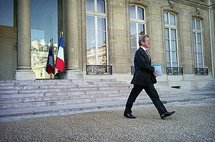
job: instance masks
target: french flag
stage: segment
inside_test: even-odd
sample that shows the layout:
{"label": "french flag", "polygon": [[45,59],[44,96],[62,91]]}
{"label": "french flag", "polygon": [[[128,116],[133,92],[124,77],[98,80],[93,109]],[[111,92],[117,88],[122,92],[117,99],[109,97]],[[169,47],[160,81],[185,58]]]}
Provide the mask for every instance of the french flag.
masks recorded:
{"label": "french flag", "polygon": [[64,47],[64,42],[63,37],[60,37],[59,41],[59,45],[58,54],[57,54],[55,67],[61,72],[65,71],[64,70],[65,63],[64,62],[64,50],[63,45]]}
{"label": "french flag", "polygon": [[46,72],[50,74],[51,73],[55,74],[54,61],[53,45],[51,42],[51,45],[49,49],[49,51],[47,63],[46,68]]}

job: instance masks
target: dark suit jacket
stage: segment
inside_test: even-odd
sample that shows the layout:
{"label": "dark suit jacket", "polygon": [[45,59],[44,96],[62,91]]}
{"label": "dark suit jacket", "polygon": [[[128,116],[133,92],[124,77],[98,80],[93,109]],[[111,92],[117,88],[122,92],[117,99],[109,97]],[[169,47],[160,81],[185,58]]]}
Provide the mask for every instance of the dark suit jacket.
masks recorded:
{"label": "dark suit jacket", "polygon": [[155,77],[153,73],[154,72],[154,68],[155,67],[151,66],[151,62],[146,52],[141,47],[136,51],[134,60],[135,72],[132,80],[131,83],[132,84],[144,86],[148,86],[157,82]]}

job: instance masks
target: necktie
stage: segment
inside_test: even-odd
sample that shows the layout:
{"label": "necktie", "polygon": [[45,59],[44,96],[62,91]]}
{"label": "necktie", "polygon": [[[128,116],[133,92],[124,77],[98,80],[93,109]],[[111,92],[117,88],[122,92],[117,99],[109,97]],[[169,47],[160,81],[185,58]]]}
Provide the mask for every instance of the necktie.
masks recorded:
{"label": "necktie", "polygon": [[150,54],[149,56],[148,50],[145,50],[148,56],[149,60],[150,61],[151,61]]}

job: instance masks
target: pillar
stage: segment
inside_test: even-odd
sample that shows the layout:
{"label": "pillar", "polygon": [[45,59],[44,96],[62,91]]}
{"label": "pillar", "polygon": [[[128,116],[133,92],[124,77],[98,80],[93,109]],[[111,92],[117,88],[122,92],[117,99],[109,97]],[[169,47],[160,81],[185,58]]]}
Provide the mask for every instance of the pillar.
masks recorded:
{"label": "pillar", "polygon": [[215,2],[213,2],[210,0],[208,1],[209,9],[209,16],[210,32],[210,42],[211,52],[211,56],[212,72],[212,76],[214,80],[215,78],[215,27],[214,29],[215,23],[215,5],[214,7]]}
{"label": "pillar", "polygon": [[64,1],[65,15],[64,25],[65,41],[65,45],[66,61],[65,59],[66,65],[66,78],[69,79],[73,79],[82,78],[82,74],[80,70],[79,63],[79,46],[78,37],[79,33],[78,28],[78,1],[76,0],[66,0]]}
{"label": "pillar", "polygon": [[35,75],[31,68],[31,45],[30,22],[30,0],[17,0],[17,15],[18,17],[17,22],[18,42],[18,50],[17,69],[15,75],[15,79],[18,80],[33,80],[35,79]]}

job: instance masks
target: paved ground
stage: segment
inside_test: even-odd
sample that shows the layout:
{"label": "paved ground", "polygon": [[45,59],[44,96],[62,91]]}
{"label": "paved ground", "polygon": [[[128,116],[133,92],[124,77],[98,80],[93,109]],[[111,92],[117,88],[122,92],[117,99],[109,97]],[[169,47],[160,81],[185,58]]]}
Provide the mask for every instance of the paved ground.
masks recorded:
{"label": "paved ground", "polygon": [[134,106],[133,112],[137,118],[133,120],[127,119],[122,116],[123,111],[122,107],[116,109],[112,108],[107,110],[62,116],[52,116],[40,118],[27,119],[9,122],[0,122],[0,141],[3,142],[34,142],[38,141],[43,142],[71,142],[75,141],[80,142],[147,142],[176,142],[208,142],[215,142],[215,101],[211,100],[203,100],[205,101],[187,102],[175,102],[166,104],[166,107],[170,110],[176,110],[176,114],[165,120],[160,119],[159,115],[152,104],[139,106]]}

